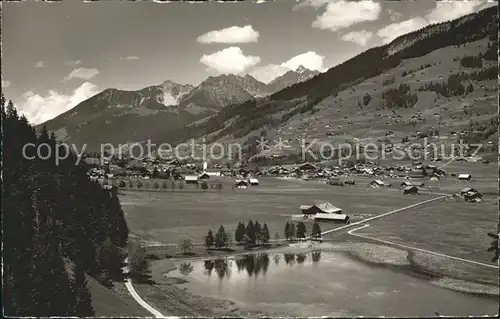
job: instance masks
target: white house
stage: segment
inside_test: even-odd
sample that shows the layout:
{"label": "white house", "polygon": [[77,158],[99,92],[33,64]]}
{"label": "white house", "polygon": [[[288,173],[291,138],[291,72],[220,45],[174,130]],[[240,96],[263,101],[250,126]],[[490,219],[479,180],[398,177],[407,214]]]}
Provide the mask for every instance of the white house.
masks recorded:
{"label": "white house", "polygon": [[189,184],[193,184],[198,183],[198,176],[194,175],[186,175],[184,178],[185,183]]}
{"label": "white house", "polygon": [[302,212],[304,219],[308,219],[319,220],[340,222],[349,223],[349,217],[347,214],[343,214],[341,209],[331,204],[331,203],[326,202],[321,204],[309,205],[301,205],[300,209]]}
{"label": "white house", "polygon": [[205,169],[203,173],[204,173],[210,176],[217,176],[215,177],[221,176],[221,171],[218,169]]}
{"label": "white house", "polygon": [[461,180],[470,181],[471,179],[471,174],[459,174],[458,179]]}
{"label": "white house", "polygon": [[379,180],[374,180],[369,184],[372,188],[376,188],[383,187],[385,186],[385,183],[383,181]]}
{"label": "white house", "polygon": [[238,179],[239,180],[235,180],[235,187],[239,189],[246,189],[248,186],[248,182],[246,180],[242,180]]}

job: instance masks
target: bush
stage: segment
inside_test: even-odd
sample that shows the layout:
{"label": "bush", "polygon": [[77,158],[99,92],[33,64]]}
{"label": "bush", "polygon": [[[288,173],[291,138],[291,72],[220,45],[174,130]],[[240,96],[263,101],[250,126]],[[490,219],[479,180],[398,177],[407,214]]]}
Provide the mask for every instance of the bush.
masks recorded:
{"label": "bush", "polygon": [[193,245],[191,240],[187,239],[183,239],[179,244],[179,248],[183,251],[183,254],[187,254],[189,251],[190,253],[193,248]]}

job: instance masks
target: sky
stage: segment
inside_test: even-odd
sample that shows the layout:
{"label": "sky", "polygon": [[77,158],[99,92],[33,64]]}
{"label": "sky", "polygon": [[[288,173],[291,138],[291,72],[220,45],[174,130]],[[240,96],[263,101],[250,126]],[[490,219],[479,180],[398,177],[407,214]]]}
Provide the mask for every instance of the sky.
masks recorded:
{"label": "sky", "polygon": [[85,3],[77,0],[47,3],[26,0],[22,2],[2,3],[2,91],[32,123],[39,124],[69,110],[77,104],[107,88],[137,90],[169,80],[179,83],[197,85],[209,76],[232,73],[241,75],[250,74],[259,80],[267,82],[301,65],[312,70],[324,71],[372,47],[383,45],[399,36],[437,22],[448,21],[496,4],[484,1],[382,1],[303,0],[247,1],[235,3],[210,2],[206,3],[175,2],[171,3],[118,1],[106,0]]}

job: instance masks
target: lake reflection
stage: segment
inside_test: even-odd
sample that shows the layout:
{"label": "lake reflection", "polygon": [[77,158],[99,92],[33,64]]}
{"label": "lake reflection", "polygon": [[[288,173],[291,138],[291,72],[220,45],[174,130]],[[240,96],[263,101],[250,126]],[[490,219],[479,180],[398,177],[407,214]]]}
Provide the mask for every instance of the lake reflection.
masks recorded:
{"label": "lake reflection", "polygon": [[[239,273],[245,270],[249,277],[262,275],[266,274],[271,262],[271,256],[266,253],[257,253],[255,254],[251,254],[239,256],[234,259],[223,258],[211,260],[205,260],[204,263],[205,274],[210,276],[215,272],[218,277],[222,279],[231,275],[231,270],[233,262],[238,273]],[[308,254],[283,254],[283,261],[288,265],[293,265],[294,263],[303,264],[306,260]],[[315,263],[320,261],[321,257],[321,251],[317,251],[310,253],[310,260]],[[282,257],[278,254],[276,254],[272,257],[275,266],[279,266]],[[180,272],[182,273],[182,263]]]}
{"label": "lake reflection", "polygon": [[435,316],[436,312],[446,316],[494,315],[498,310],[498,305],[496,300],[466,294],[438,287],[425,280],[386,267],[375,267],[351,258],[347,255],[340,253],[315,251],[306,253],[259,253],[207,260],[200,260],[180,263],[175,271],[169,272],[168,276],[185,278],[186,282],[179,285],[198,295],[233,300],[239,308],[283,316],[307,317],[312,316],[349,317],[356,316]]}

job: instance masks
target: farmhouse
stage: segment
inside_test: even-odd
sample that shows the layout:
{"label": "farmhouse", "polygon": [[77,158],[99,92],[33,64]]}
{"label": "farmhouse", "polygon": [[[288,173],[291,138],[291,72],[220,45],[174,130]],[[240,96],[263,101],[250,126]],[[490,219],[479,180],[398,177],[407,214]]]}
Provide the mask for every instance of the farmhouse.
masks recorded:
{"label": "farmhouse", "polygon": [[337,222],[349,223],[349,216],[345,214],[342,214],[342,209],[336,207],[330,203],[326,202],[321,204],[309,205],[301,205],[300,208],[305,218],[311,218],[314,220],[332,221]]}
{"label": "farmhouse", "polygon": [[221,171],[218,169],[207,169],[203,172],[210,176],[221,176]]}
{"label": "farmhouse", "polygon": [[423,178],[427,175],[426,174],[425,170],[421,169],[417,170],[414,170],[409,172],[408,175],[410,178]]}
{"label": "farmhouse", "polygon": [[244,180],[235,180],[234,186],[239,189],[246,189],[248,185],[248,182]]}
{"label": "farmhouse", "polygon": [[419,191],[418,187],[414,186],[407,186],[403,188],[403,194],[412,195],[418,194],[418,189]]}
{"label": "farmhouse", "polygon": [[186,175],[184,178],[185,183],[188,184],[197,184],[198,182],[198,176],[194,175]]}
{"label": "farmhouse", "polygon": [[471,174],[459,174],[458,177],[459,180],[468,181],[472,180],[471,179]]}
{"label": "farmhouse", "polygon": [[372,180],[374,181],[370,182],[369,186],[373,188],[377,188],[384,187],[385,185],[385,183],[380,180]]}
{"label": "farmhouse", "polygon": [[308,171],[317,170],[317,167],[314,165],[310,163],[305,163],[301,165],[297,168],[300,170],[304,171]]}
{"label": "farmhouse", "polygon": [[210,178],[210,175],[205,172],[204,172],[197,177],[201,180],[206,180]]}
{"label": "farmhouse", "polygon": [[249,181],[250,185],[255,186],[259,185],[259,180],[255,178],[251,178],[247,181]]}
{"label": "farmhouse", "polygon": [[405,181],[400,184],[402,188],[407,187],[413,186],[418,187],[423,187],[425,186],[423,182],[411,182]]}
{"label": "farmhouse", "polygon": [[476,189],[468,187],[467,187],[463,189],[462,189],[460,193],[461,193],[462,197],[465,194],[470,192],[479,193]]}
{"label": "farmhouse", "polygon": [[303,214],[309,214],[324,213],[337,214],[341,214],[343,210],[337,207],[336,207],[330,203],[326,202],[324,203],[312,205],[301,205],[300,208]]}
{"label": "farmhouse", "polygon": [[465,201],[470,202],[479,202],[482,200],[482,196],[479,192],[469,191],[463,195],[465,200]]}

